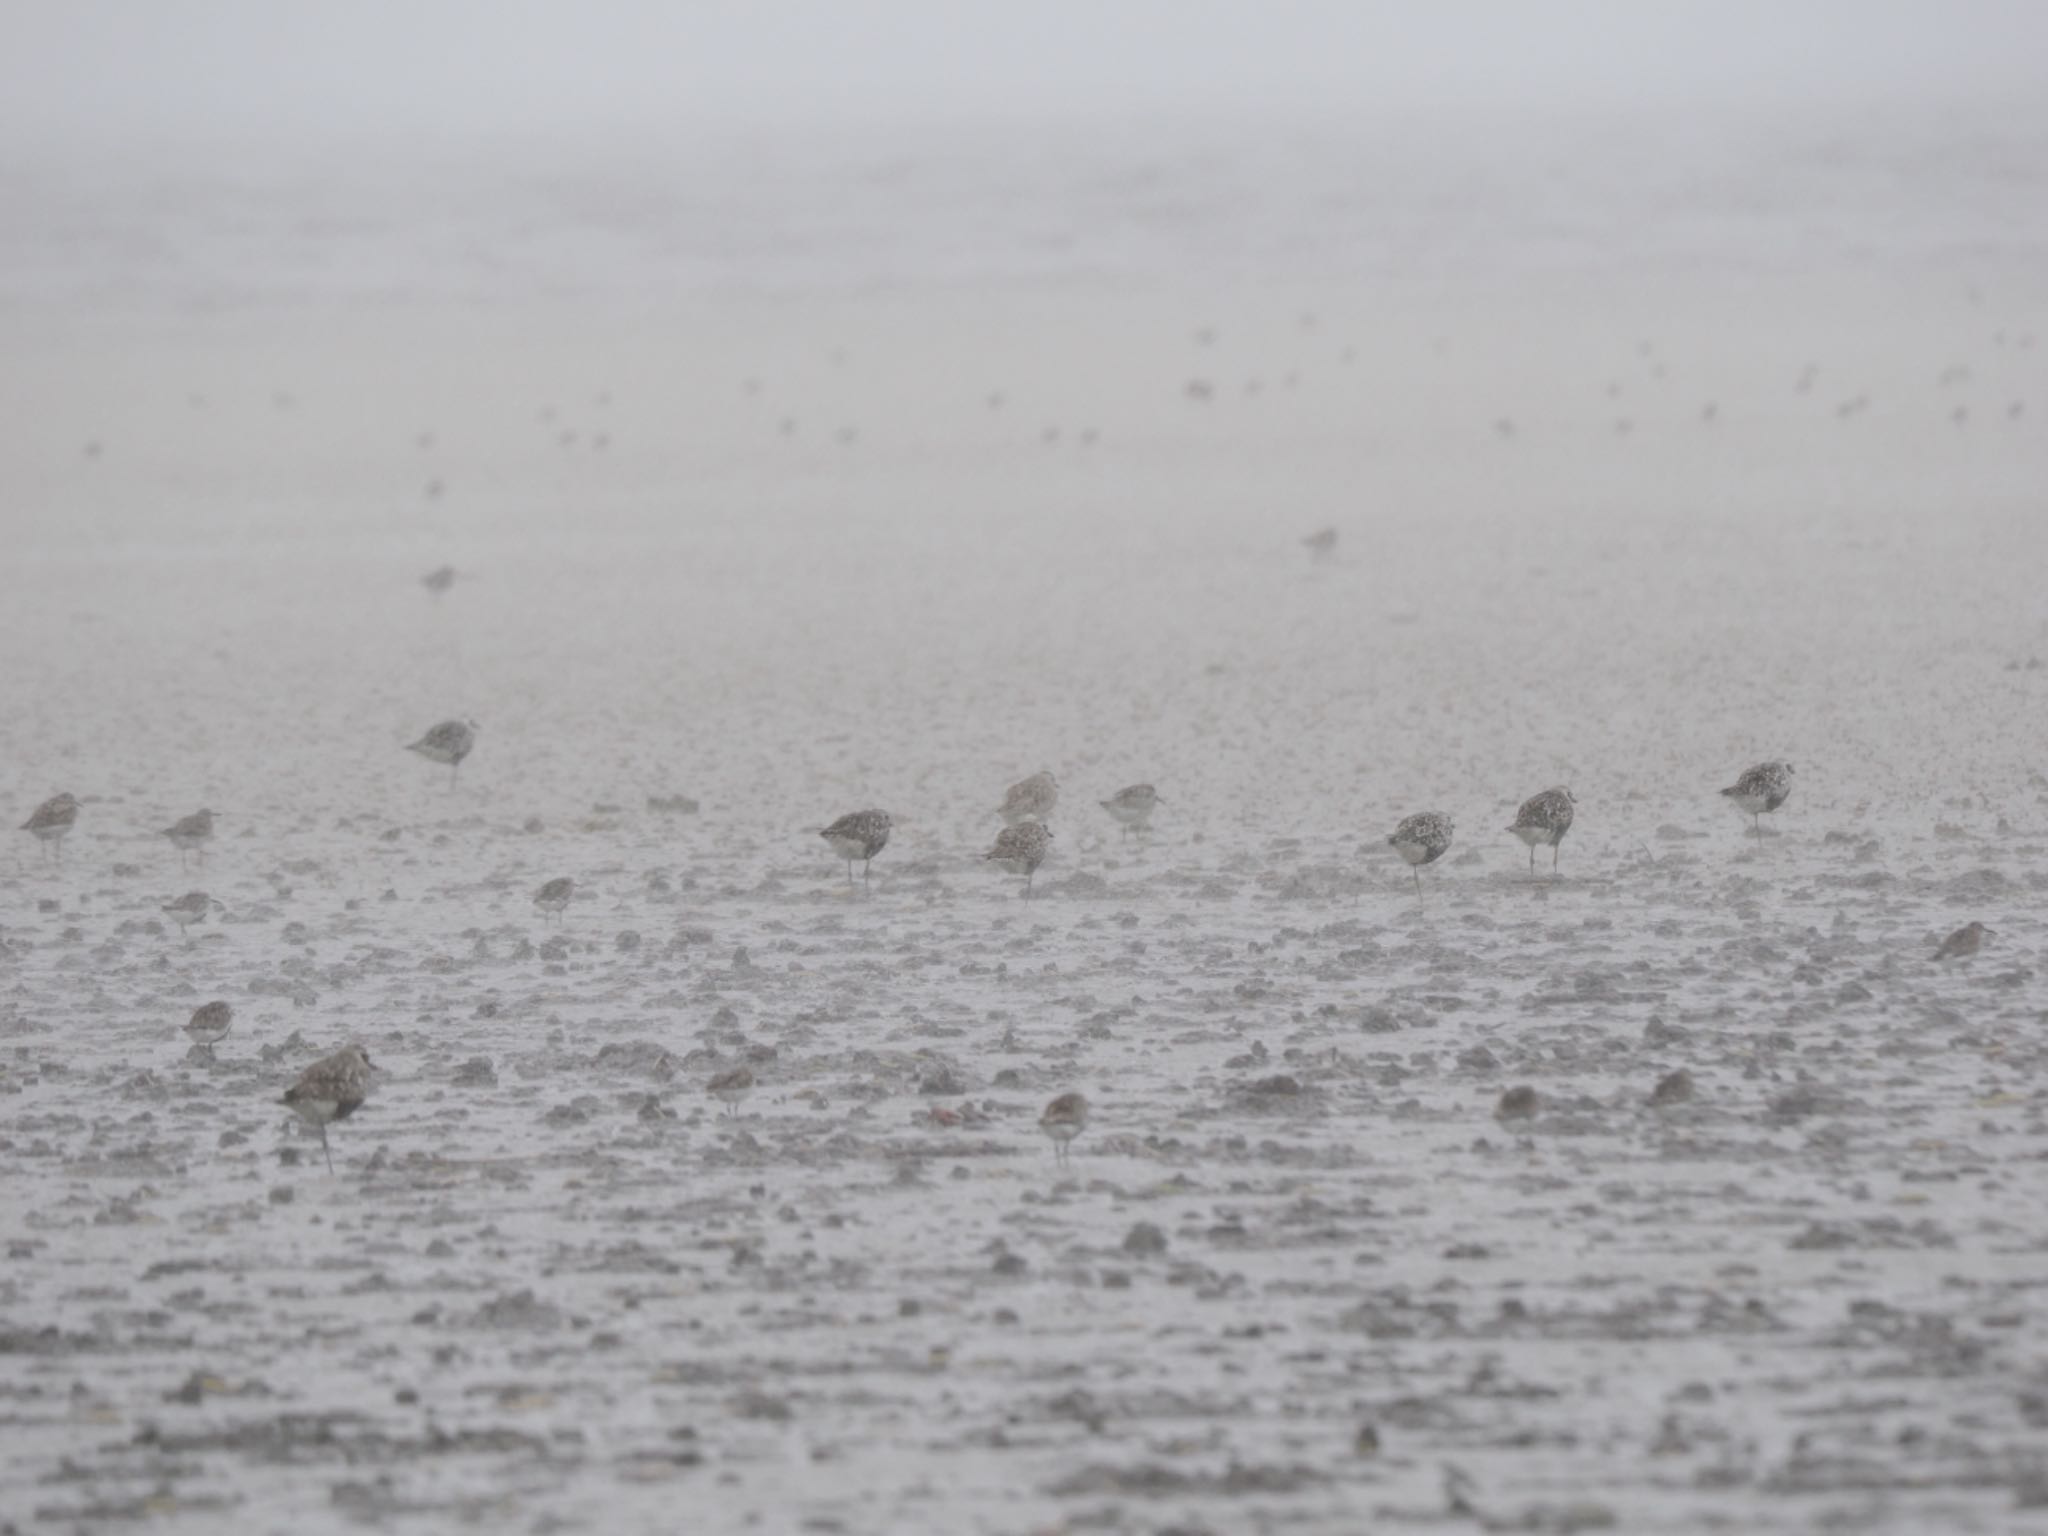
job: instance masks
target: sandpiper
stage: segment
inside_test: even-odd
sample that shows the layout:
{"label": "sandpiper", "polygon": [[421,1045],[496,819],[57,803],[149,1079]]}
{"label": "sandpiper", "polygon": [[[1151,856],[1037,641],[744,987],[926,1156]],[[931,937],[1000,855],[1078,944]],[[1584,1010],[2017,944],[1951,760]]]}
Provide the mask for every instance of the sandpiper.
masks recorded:
{"label": "sandpiper", "polygon": [[418,741],[406,748],[436,763],[443,763],[451,766],[451,788],[457,780],[460,764],[473,750],[479,727],[474,720],[448,720],[436,725]]}
{"label": "sandpiper", "polygon": [[1039,1127],[1053,1142],[1057,1162],[1063,1165],[1069,1161],[1071,1141],[1086,1128],[1090,1107],[1084,1096],[1077,1092],[1067,1092],[1056,1097],[1048,1103],[1040,1118]]}
{"label": "sandpiper", "polygon": [[1553,871],[1557,869],[1558,847],[1573,823],[1575,800],[1568,788],[1560,786],[1544,791],[1522,804],[1512,825],[1507,829],[1523,841],[1530,849],[1530,871],[1533,877],[1535,847],[1547,844],[1553,848]]}
{"label": "sandpiper", "polygon": [[1129,785],[1099,804],[1120,824],[1124,836],[1143,832],[1155,807],[1162,802],[1153,785],[1147,783]]}
{"label": "sandpiper", "polygon": [[203,924],[212,909],[226,910],[224,904],[203,891],[191,891],[173,901],[162,904],[161,911],[177,923],[189,944],[189,927]]}
{"label": "sandpiper", "polygon": [[209,809],[202,809],[179,820],[169,827],[162,829],[162,835],[168,837],[181,856],[181,868],[185,862],[185,855],[198,852],[200,863],[204,863],[205,846],[213,837],[214,813]]}
{"label": "sandpiper", "polygon": [[1027,898],[1030,893],[1035,872],[1047,855],[1053,835],[1050,829],[1040,821],[1028,821],[1007,827],[999,834],[992,849],[983,857],[1010,873],[1024,873],[1027,877]]}
{"label": "sandpiper", "polygon": [[32,833],[38,840],[40,850],[51,849],[60,864],[62,839],[71,831],[78,817],[79,801],[69,792],[58,794],[42,803],[19,829]]}
{"label": "sandpiper", "polygon": [[1979,952],[1986,937],[1996,936],[1995,932],[1980,921],[1974,921],[1949,935],[1941,944],[1933,958],[1936,961],[1973,956]]}
{"label": "sandpiper", "polygon": [[233,1011],[228,1002],[217,1000],[206,1003],[195,1010],[187,1024],[183,1027],[185,1033],[211,1057],[215,1045],[229,1033],[233,1022]]}
{"label": "sandpiper", "polygon": [[1421,893],[1419,866],[1439,860],[1451,845],[1454,828],[1452,817],[1442,813],[1425,812],[1411,815],[1401,821],[1387,842],[1410,865],[1419,897]]}
{"label": "sandpiper", "polygon": [[533,904],[544,916],[553,915],[558,917],[570,903],[574,895],[575,883],[571,877],[560,877],[548,880],[534,895]]}
{"label": "sandpiper", "polygon": [[1041,771],[1010,786],[998,813],[1009,826],[1032,820],[1044,821],[1056,806],[1059,790],[1053,774],[1048,771]]}
{"label": "sandpiper", "polygon": [[739,1103],[750,1096],[756,1084],[755,1076],[751,1069],[743,1065],[714,1076],[706,1085],[707,1092],[725,1104],[729,1115],[737,1116]]}
{"label": "sandpiper", "polygon": [[1743,812],[1752,816],[1754,833],[1761,838],[1760,815],[1777,810],[1789,796],[1794,769],[1790,763],[1773,761],[1753,766],[1742,773],[1734,785],[1720,791],[1721,795],[1730,799]]}
{"label": "sandpiper", "polygon": [[847,861],[848,881],[852,881],[852,865],[857,859],[863,863],[863,880],[868,879],[870,862],[888,843],[892,827],[892,818],[886,811],[870,809],[844,815],[819,833],[837,856]]}
{"label": "sandpiper", "polygon": [[333,1170],[327,1132],[329,1123],[347,1118],[361,1106],[367,1094],[372,1063],[361,1046],[350,1045],[307,1068],[283,1097],[283,1102],[305,1122],[318,1127],[330,1174]]}

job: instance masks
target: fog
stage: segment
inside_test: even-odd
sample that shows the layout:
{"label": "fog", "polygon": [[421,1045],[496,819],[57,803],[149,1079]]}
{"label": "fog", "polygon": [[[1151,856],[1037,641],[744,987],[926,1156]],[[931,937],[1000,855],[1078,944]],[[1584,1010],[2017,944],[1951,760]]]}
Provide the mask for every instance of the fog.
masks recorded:
{"label": "fog", "polygon": [[0,1531],[1089,1532],[2009,1532],[2048,1505],[2040,1255],[2048,1248],[2048,608],[2048,116],[2036,5],[277,5],[13,5],[0,40],[0,892]]}

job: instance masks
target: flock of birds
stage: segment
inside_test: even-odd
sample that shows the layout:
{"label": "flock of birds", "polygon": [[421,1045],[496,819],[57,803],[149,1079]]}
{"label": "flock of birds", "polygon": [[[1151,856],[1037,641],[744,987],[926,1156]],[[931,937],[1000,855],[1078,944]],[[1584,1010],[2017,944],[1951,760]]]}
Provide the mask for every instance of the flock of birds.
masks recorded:
{"label": "flock of birds", "polygon": [[[1025,896],[1053,843],[1050,820],[1061,790],[1053,773],[1043,770],[1011,785],[996,812],[1005,824],[983,860],[1026,879]],[[284,1094],[282,1103],[319,1132],[330,1174],[333,1166],[326,1128],[354,1113],[367,1099],[372,1063],[361,1046],[350,1045],[308,1067]],[[1506,830],[1528,846],[1532,879],[1538,847],[1551,847],[1555,876],[1562,842],[1574,823],[1576,801],[1568,786],[1555,786],[1526,799]],[[890,838],[893,818],[883,809],[866,809],[842,816],[817,834],[846,865],[848,882],[858,861],[865,881]],[[1454,820],[1447,813],[1427,811],[1405,817],[1385,841],[1411,868],[1420,897],[1422,867],[1443,858],[1453,844]],[[1750,818],[1761,837],[1761,816],[1778,810],[1791,794],[1793,765],[1773,760],[1749,768],[1719,793]],[[449,720],[436,725],[406,749],[451,770],[451,788],[476,743],[480,727],[472,720]],[[46,855],[61,863],[63,841],[77,823],[81,803],[70,793],[46,799],[23,825]],[[1090,1105],[1082,1094],[1068,1091],[1051,1100],[1038,1120],[1062,1166],[1069,1160],[1071,1143],[1086,1128]],[[1136,783],[1099,802],[1126,837],[1145,835],[1155,809],[1165,802],[1150,783]],[[203,859],[214,834],[214,812],[203,808],[161,830],[183,860]],[[183,1030],[208,1057],[232,1028],[234,1015],[228,1002],[216,1000],[197,1008]],[[733,1114],[756,1086],[752,1069],[741,1065],[711,1078],[706,1090]],[[161,907],[184,934],[225,905],[203,891],[193,891]],[[532,898],[536,911],[559,922],[575,896],[575,880],[559,876],[544,883]],[[1947,937],[1934,958],[1944,960],[1974,955],[1993,930],[1974,922]],[[425,579],[430,591],[444,592],[454,573],[446,566]]]}

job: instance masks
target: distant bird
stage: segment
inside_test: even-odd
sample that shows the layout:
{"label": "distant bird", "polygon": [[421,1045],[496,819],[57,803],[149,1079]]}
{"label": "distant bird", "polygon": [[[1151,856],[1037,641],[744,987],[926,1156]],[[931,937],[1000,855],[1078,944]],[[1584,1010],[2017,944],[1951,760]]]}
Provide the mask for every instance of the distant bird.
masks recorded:
{"label": "distant bird", "polygon": [[197,1045],[204,1047],[210,1057],[215,1045],[229,1033],[233,1020],[233,1010],[227,1002],[216,1000],[205,1004],[194,1011],[183,1030]]}
{"label": "distant bird", "polygon": [[367,1053],[360,1046],[350,1045],[307,1068],[283,1097],[283,1102],[303,1120],[319,1129],[330,1175],[333,1169],[327,1134],[328,1124],[350,1117],[366,1099],[372,1065]]}
{"label": "distant bird", "polygon": [[1741,811],[1752,816],[1755,833],[1761,837],[1760,814],[1776,811],[1785,801],[1792,786],[1793,764],[1773,761],[1753,766],[1742,773],[1734,785],[1720,791],[1721,795],[1732,800]]}
{"label": "distant bird", "polygon": [[162,835],[168,837],[181,854],[181,867],[186,855],[196,851],[203,865],[205,845],[213,838],[214,813],[206,808],[177,820],[173,825],[162,830]]}
{"label": "distant bird", "polygon": [[203,924],[212,909],[226,910],[224,904],[203,891],[192,891],[173,901],[163,904],[160,910],[175,921],[188,943],[190,927]]}
{"label": "distant bird", "polygon": [[1558,847],[1573,823],[1575,800],[1568,788],[1559,785],[1530,798],[1520,807],[1515,820],[1508,829],[1530,848],[1530,872],[1534,873],[1534,853],[1537,846],[1548,845],[1553,848],[1553,871],[1557,868]]}
{"label": "distant bird", "polygon": [[888,843],[892,828],[892,818],[886,811],[870,809],[844,815],[819,833],[837,856],[846,860],[849,884],[852,880],[852,863],[857,860],[863,863],[863,880],[867,878],[872,858],[883,850]]}
{"label": "distant bird", "polygon": [[474,720],[448,720],[436,725],[418,741],[406,748],[434,762],[451,766],[451,788],[457,780],[460,764],[473,750],[479,727]]}
{"label": "distant bird", "polygon": [[1045,821],[1057,804],[1059,789],[1053,774],[1048,771],[1042,771],[1010,786],[998,813],[1007,824],[1014,825],[1027,820]]}
{"label": "distant bird", "polygon": [[1980,921],[1974,921],[1949,935],[1940,946],[1933,958],[1936,961],[1973,956],[1979,952],[1986,937],[1996,936],[1995,931],[1988,928]]}
{"label": "distant bird", "polygon": [[739,1103],[750,1096],[756,1084],[756,1077],[749,1067],[742,1065],[715,1076],[707,1083],[707,1091],[726,1105],[728,1114],[736,1116]]}
{"label": "distant bird", "polygon": [[20,829],[32,833],[38,840],[39,852],[47,848],[54,852],[57,862],[61,862],[61,842],[75,825],[79,811],[79,801],[68,792],[58,794],[42,803]]}
{"label": "distant bird", "polygon": [[437,598],[451,589],[456,579],[456,572],[451,565],[442,565],[421,578],[422,585]]}
{"label": "distant bird", "polygon": [[1040,1129],[1052,1140],[1058,1164],[1065,1165],[1070,1159],[1070,1142],[1086,1128],[1090,1107],[1084,1096],[1077,1092],[1068,1092],[1055,1097],[1045,1108],[1039,1122]]}
{"label": "distant bird", "polygon": [[1162,802],[1154,786],[1147,782],[1128,786],[1099,804],[1120,824],[1124,836],[1145,831],[1154,808]]}
{"label": "distant bird", "polygon": [[1050,829],[1041,822],[1031,821],[1007,827],[999,834],[993,847],[984,857],[1010,873],[1024,873],[1027,877],[1027,898],[1030,892],[1035,871],[1048,854],[1053,835]]}
{"label": "distant bird", "polygon": [[1312,559],[1319,562],[1333,558],[1339,537],[1337,529],[1333,526],[1324,528],[1302,539],[1301,544],[1309,550]]}
{"label": "distant bird", "polygon": [[533,899],[534,906],[545,915],[559,916],[571,902],[576,884],[571,877],[560,877],[548,880],[536,893]]}
{"label": "distant bird", "polygon": [[1410,865],[1419,897],[1421,893],[1419,867],[1439,860],[1451,845],[1454,829],[1453,818],[1442,813],[1425,812],[1407,816],[1386,841]]}

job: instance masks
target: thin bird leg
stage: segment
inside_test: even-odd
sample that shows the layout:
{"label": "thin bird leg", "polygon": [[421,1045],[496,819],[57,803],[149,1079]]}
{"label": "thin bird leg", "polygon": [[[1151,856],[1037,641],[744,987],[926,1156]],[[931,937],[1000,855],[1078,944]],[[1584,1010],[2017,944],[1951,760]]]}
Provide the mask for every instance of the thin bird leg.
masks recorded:
{"label": "thin bird leg", "polygon": [[1411,867],[1411,873],[1414,878],[1418,899],[1422,897],[1422,889],[1419,876],[1419,867]]}
{"label": "thin bird leg", "polygon": [[1556,873],[1558,865],[1558,860],[1561,849],[1561,842],[1553,844],[1553,872]]}
{"label": "thin bird leg", "polygon": [[323,1121],[319,1126],[324,1153],[330,1175],[334,1174],[331,1156],[331,1150],[329,1146],[326,1126]]}
{"label": "thin bird leg", "polygon": [[[868,883],[871,879],[871,858],[863,859],[863,883]],[[849,864],[849,875],[850,873],[850,862]]]}

